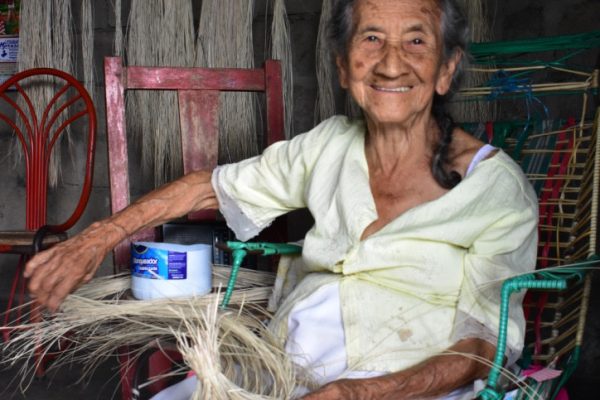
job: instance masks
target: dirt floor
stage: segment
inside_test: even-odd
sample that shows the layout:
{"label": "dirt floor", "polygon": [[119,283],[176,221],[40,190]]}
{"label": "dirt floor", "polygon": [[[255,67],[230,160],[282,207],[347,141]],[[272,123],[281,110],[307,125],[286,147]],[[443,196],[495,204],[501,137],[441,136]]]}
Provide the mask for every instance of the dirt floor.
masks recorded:
{"label": "dirt floor", "polygon": [[75,365],[53,372],[49,372],[45,377],[32,379],[27,388],[22,388],[21,385],[27,385],[27,382],[20,383],[22,375],[18,367],[0,370],[0,399],[7,400],[25,399],[30,400],[103,400],[120,399],[118,371],[116,361],[107,361],[98,368],[91,378],[83,382],[79,382],[81,375],[81,368]]}

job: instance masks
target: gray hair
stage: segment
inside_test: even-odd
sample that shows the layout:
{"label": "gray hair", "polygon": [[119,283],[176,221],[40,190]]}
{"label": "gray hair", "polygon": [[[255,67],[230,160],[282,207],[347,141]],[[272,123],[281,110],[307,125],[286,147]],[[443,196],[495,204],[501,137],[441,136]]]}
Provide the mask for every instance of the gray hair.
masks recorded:
{"label": "gray hair", "polygon": [[[457,51],[461,51],[463,55],[455,71],[449,94],[454,93],[458,88],[468,61],[467,58],[467,48],[470,36],[469,28],[467,19],[455,0],[437,0],[438,5],[442,13],[441,22],[441,31],[443,42],[443,60],[448,61]],[[331,41],[335,55],[343,58],[347,57],[348,44],[353,32],[353,13],[356,0],[334,0],[334,5],[330,21],[329,32]]]}

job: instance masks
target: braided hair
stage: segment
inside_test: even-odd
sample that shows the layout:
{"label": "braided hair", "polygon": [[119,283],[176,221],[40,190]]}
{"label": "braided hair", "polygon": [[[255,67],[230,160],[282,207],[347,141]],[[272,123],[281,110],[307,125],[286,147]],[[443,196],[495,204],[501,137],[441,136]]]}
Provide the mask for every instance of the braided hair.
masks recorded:
{"label": "braided hair", "polygon": [[[449,152],[454,130],[457,126],[446,110],[446,104],[451,97],[458,89],[467,61],[464,55],[457,65],[449,91],[443,97],[435,93],[434,97],[432,111],[433,116],[440,130],[439,139],[434,148],[434,152],[431,163],[431,169],[434,178],[439,185],[447,189],[451,189],[461,181],[461,177],[459,173],[448,168],[449,162]],[[442,13],[441,22],[441,31],[443,42],[443,61],[448,62],[458,51],[465,55],[469,38],[469,31],[467,19],[457,4],[455,0],[436,0]],[[356,0],[336,0],[333,9],[329,25],[329,33],[334,53],[343,58],[347,58],[348,44],[352,36],[353,22],[353,11]]]}

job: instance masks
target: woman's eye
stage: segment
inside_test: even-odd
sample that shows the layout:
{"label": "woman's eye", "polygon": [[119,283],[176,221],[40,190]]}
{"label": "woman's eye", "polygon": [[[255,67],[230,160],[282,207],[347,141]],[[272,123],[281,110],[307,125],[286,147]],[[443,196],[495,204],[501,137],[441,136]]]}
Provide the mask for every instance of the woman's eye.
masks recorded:
{"label": "woman's eye", "polygon": [[428,46],[426,41],[421,38],[414,38],[407,40],[404,45],[404,49],[408,52],[415,53],[421,53],[425,51],[427,51]]}
{"label": "woman's eye", "polygon": [[367,34],[357,38],[357,45],[361,47],[362,49],[371,51],[376,50],[382,47],[385,39],[378,35],[374,34]]}

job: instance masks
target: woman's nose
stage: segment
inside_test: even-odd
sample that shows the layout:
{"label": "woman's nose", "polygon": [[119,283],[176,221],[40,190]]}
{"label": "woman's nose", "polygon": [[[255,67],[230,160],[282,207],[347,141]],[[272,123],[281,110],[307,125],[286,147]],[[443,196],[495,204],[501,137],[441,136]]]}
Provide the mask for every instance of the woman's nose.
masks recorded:
{"label": "woman's nose", "polygon": [[403,49],[399,46],[391,44],[386,44],[382,50],[381,56],[375,67],[375,73],[376,73],[389,78],[393,78],[401,75],[406,72],[407,66],[405,56]]}

